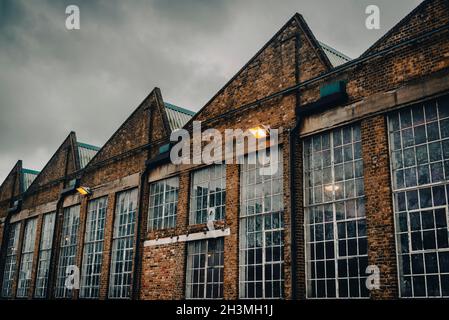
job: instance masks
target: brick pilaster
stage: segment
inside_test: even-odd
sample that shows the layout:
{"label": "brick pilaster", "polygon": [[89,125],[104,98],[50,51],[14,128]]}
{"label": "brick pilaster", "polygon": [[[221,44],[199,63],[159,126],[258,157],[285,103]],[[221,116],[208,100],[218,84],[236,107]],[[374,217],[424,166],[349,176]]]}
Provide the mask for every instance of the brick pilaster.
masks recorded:
{"label": "brick pilaster", "polygon": [[375,290],[371,291],[371,299],[390,299],[398,297],[397,265],[396,260],[394,217],[392,201],[392,194],[390,180],[389,158],[388,143],[386,120],[383,114],[363,120],[361,124],[362,143],[362,147],[364,167],[364,179],[366,202],[366,215],[368,242],[368,256],[369,264],[378,266],[380,270],[380,290]]}
{"label": "brick pilaster", "polygon": [[104,300],[108,298],[108,292],[109,280],[111,257],[112,241],[113,233],[113,229],[115,206],[115,194],[108,194],[107,210],[106,215],[104,235],[105,235],[103,247],[102,267],[101,271],[100,282],[100,299]]}
{"label": "brick pilaster", "polygon": [[226,225],[230,230],[230,235],[224,238],[224,284],[223,293],[225,299],[237,299],[239,296],[239,243],[238,239],[239,231],[239,212],[240,208],[239,197],[239,192],[240,188],[239,181],[239,165],[235,164],[228,164],[226,167]]}

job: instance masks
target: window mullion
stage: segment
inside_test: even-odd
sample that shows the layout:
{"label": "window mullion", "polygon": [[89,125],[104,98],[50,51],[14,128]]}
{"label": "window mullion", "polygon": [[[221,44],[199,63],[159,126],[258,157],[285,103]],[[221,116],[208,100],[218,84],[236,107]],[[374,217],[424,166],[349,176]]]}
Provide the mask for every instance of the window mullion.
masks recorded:
{"label": "window mullion", "polygon": [[333,134],[330,133],[330,143],[331,163],[332,189],[332,194],[333,200],[332,207],[333,213],[333,217],[334,249],[334,259],[335,276],[336,294],[336,298],[339,298],[339,284],[338,277],[339,279],[338,268],[338,259],[339,255],[338,242],[338,234],[336,214],[336,208],[335,185],[336,184],[335,177],[335,166],[334,149]]}
{"label": "window mullion", "polygon": [[208,253],[209,255],[208,244],[209,244],[208,240],[205,240],[205,266],[204,273],[205,271],[204,280],[204,290],[203,295],[205,299],[207,296],[207,290],[208,276],[207,278],[208,270]]}
{"label": "window mullion", "polygon": [[165,218],[166,212],[165,213],[166,202],[165,204],[166,196],[166,189],[167,185],[165,181],[163,183],[163,188],[162,211],[162,222],[161,224],[162,228],[165,228]]}

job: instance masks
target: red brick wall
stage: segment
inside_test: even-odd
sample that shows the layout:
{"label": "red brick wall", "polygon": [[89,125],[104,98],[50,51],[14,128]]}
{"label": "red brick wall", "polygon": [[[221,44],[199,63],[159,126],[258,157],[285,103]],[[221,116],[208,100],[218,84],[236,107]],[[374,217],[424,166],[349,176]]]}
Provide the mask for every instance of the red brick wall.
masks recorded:
{"label": "red brick wall", "polygon": [[[261,124],[283,129],[282,141],[284,174],[285,268],[285,297],[289,299],[295,290],[298,298],[305,298],[304,223],[302,184],[302,160],[301,137],[297,133],[293,142],[292,168],[290,168],[290,142],[288,133],[295,123],[296,92],[278,96],[242,111],[237,108],[329,71],[327,62],[300,16],[295,16],[281,30],[201,111],[195,120],[208,120],[207,126],[218,129],[237,128],[244,130]],[[146,160],[158,153],[158,146],[168,140],[169,130],[159,89],[155,89],[117,131],[89,165],[81,172],[76,165],[77,156],[74,152],[75,134],[69,135],[24,197],[23,209],[32,209],[39,205],[58,200],[64,178],[81,177],[81,184],[97,190],[108,188],[108,202],[100,292],[100,299],[107,299],[116,192],[111,186],[121,179],[137,173],[142,176]],[[365,170],[366,206],[368,230],[369,262],[380,266],[382,290],[372,292],[372,299],[397,298],[397,287],[393,215],[392,211],[386,126],[384,115],[362,119],[362,140]],[[385,92],[414,81],[420,81],[424,76],[449,69],[449,41],[446,33],[429,40],[403,47],[395,52],[346,69],[337,74],[312,83],[300,91],[300,105],[318,100],[320,85],[336,80],[346,80],[350,104],[380,92]],[[201,230],[205,225],[188,226],[191,167],[180,166],[180,186],[176,228],[147,233],[148,183],[139,191],[142,196],[140,233],[139,264],[135,266],[134,276],[141,281],[138,296],[142,299],[184,299],[186,243],[143,247],[144,240],[180,235]],[[229,165],[227,169],[226,224],[232,235],[225,237],[224,298],[229,299],[238,298],[240,176],[238,165]],[[447,0],[428,1],[400,26],[396,28],[376,46],[376,50],[448,22]],[[0,217],[5,216],[11,195],[12,181],[11,175],[0,190]],[[87,198],[82,200],[77,262],[81,266],[82,258]],[[294,203],[293,221],[291,221],[291,199]],[[39,216],[38,231],[41,227],[42,216]],[[236,112],[222,115],[231,110]]]}
{"label": "red brick wall", "polygon": [[381,115],[363,120],[361,124],[362,150],[364,166],[364,179],[366,200],[365,205],[367,229],[368,241],[368,259],[370,265],[376,265],[380,270],[380,274],[381,286],[380,290],[374,290],[370,292],[373,299],[389,299],[398,297],[398,289],[395,241],[394,216],[392,201],[392,192],[390,182],[389,151],[388,144],[388,134],[386,120],[385,116]]}
{"label": "red brick wall", "polygon": [[449,22],[449,17],[447,13],[449,10],[449,2],[446,0],[428,0],[424,1],[408,15],[393,29],[372,46],[367,52],[367,54],[379,51],[402,41],[410,39],[417,35],[434,30],[443,26]]}
{"label": "red brick wall", "polygon": [[[147,247],[144,247],[143,253],[141,281],[141,299],[180,299],[184,298],[184,283],[186,247],[186,243],[174,243],[176,244]],[[180,174],[179,179],[180,187],[178,197],[178,206],[176,224],[177,228],[165,230],[165,232],[150,232],[146,239],[155,239],[159,236],[176,236],[181,233],[185,233],[187,229],[189,212],[189,195],[190,177],[188,172]]]}
{"label": "red brick wall", "polygon": [[[225,111],[229,111],[250,103],[296,84],[298,80],[298,76],[297,69],[299,69],[299,79],[302,81],[309,79],[325,71],[327,67],[317,56],[317,49],[313,47],[309,35],[304,33],[300,26],[299,18],[295,16],[279,32],[253,59],[228,82],[224,88],[217,93],[206,105],[195,118],[200,121],[214,117],[221,114]],[[297,50],[298,46],[297,42],[299,42],[299,54]],[[299,34],[299,41],[295,36]],[[296,61],[299,55],[300,62]]]}
{"label": "red brick wall", "polygon": [[[379,266],[381,273],[381,290],[375,290],[371,292],[371,298],[376,299],[386,299],[397,298],[398,294],[394,233],[394,218],[392,205],[389,168],[387,130],[385,114],[371,118],[367,118],[362,121],[362,138],[365,172],[366,213],[367,217],[369,263]],[[449,51],[448,32],[419,43],[406,46],[390,54],[373,59],[344,70],[336,75],[316,82],[301,90],[300,95],[301,106],[319,99],[319,88],[324,84],[337,80],[347,80],[348,104],[364,99],[377,93],[390,91],[409,83],[418,82],[424,77],[448,69],[449,65]],[[415,12],[413,17],[406,19],[402,25],[395,29],[379,44],[379,48],[388,46],[417,35],[439,25],[446,24],[449,20],[448,1],[428,1]],[[301,152],[301,145],[296,145],[296,160],[298,164],[296,179],[301,181],[296,189],[297,219],[297,271],[298,281],[297,285],[298,297],[305,296],[305,284],[303,242],[304,237],[303,230],[304,225],[303,221],[302,196],[301,192],[302,176],[301,170],[302,162],[299,156]]]}

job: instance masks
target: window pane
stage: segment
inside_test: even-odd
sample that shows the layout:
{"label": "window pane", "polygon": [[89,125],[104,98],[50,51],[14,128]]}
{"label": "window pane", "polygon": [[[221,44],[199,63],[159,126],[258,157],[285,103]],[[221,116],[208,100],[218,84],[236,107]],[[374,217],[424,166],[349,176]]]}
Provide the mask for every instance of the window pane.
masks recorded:
{"label": "window pane", "polygon": [[150,197],[149,210],[148,229],[151,230],[170,228],[176,227],[176,218],[178,198],[179,188],[179,178],[176,177],[155,182],[150,185]]}
{"label": "window pane", "polygon": [[[209,219],[214,220],[223,220],[225,217],[225,206],[226,184],[226,166],[223,164],[206,167],[192,173],[192,179],[190,209],[190,224],[197,224],[206,223]],[[261,178],[255,175],[245,178],[252,183],[257,179]],[[250,196],[254,198],[254,195],[247,195]]]}
{"label": "window pane", "polygon": [[58,298],[71,298],[73,293],[71,289],[67,288],[65,284],[66,280],[66,272],[69,267],[75,266],[76,262],[78,229],[79,228],[80,210],[80,206],[78,205],[64,209],[62,232],[61,237],[59,258],[57,272],[55,295]]}
{"label": "window pane", "polygon": [[[307,276],[307,293],[309,298],[336,298],[365,297],[369,295],[364,283],[366,279],[365,273],[367,257],[366,223],[364,209],[363,165],[360,138],[360,127],[356,125],[334,130],[328,136],[332,137],[329,142],[332,153],[331,152],[330,180],[324,187],[324,197],[305,198],[307,254],[306,256],[308,269]],[[311,176],[320,175],[321,169],[311,170],[304,168],[304,181],[309,180]],[[304,155],[304,161],[311,161],[312,158],[319,162],[322,155],[316,151]],[[403,168],[402,152],[398,152],[393,157],[396,168]],[[399,123],[392,123],[391,127],[399,130]],[[319,134],[310,139],[319,140]],[[305,145],[309,143],[310,138],[303,141]],[[339,139],[342,133],[343,138]]]}
{"label": "window pane", "polygon": [[[258,162],[250,164],[247,156],[241,170],[241,194],[249,194],[250,196],[241,198],[241,209],[255,204],[255,210],[240,210],[240,217],[240,298],[283,298],[283,287],[284,283],[283,266],[283,192],[282,169],[282,157],[273,157],[269,160],[274,162],[269,171],[269,164],[263,165]],[[310,142],[313,147],[313,152],[322,148],[329,148],[329,135]],[[322,177],[316,177],[315,183],[321,183]],[[259,176],[261,179],[248,180],[252,176]],[[326,153],[321,152],[325,158]],[[259,193],[259,188],[264,191]],[[317,166],[321,167],[321,161]]]}
{"label": "window pane", "polygon": [[[449,245],[448,231],[447,195],[448,177],[444,161],[449,154],[449,142],[446,138],[448,129],[446,97],[441,99],[438,103],[431,101],[410,108],[406,108],[388,117],[389,127],[391,131],[397,130],[397,119],[405,115],[405,126],[412,127],[414,134],[414,142],[409,141],[409,132],[401,129],[402,139],[399,144],[390,133],[390,148],[392,163],[392,174],[394,178],[403,173],[395,163],[396,153],[404,153],[404,164],[408,167],[404,171],[404,184],[398,179],[393,178],[393,189],[395,206],[396,232],[397,245],[399,257],[400,284],[401,296],[406,297],[449,297],[449,292],[443,288],[449,288],[448,270],[442,267],[441,260],[447,252]],[[411,109],[413,116],[413,124],[409,124],[407,114]],[[408,152],[415,149],[415,153]],[[416,155],[416,164],[413,159]],[[405,193],[403,188],[408,188]]]}
{"label": "window pane", "polygon": [[99,298],[99,293],[103,251],[104,233],[107,205],[107,197],[103,197],[88,202],[88,211],[86,219],[86,226],[84,242],[84,248],[81,279],[80,298]]}
{"label": "window pane", "polygon": [[109,298],[115,298],[119,299],[131,297],[131,284],[134,249],[134,242],[135,224],[137,205],[137,189],[133,189],[116,194],[116,203],[113,236],[109,286]]}
{"label": "window pane", "polygon": [[2,297],[9,298],[7,297],[12,297],[12,289],[13,281],[17,271],[17,266],[16,264],[18,251],[20,232],[20,223],[17,222],[11,225],[9,232],[7,245],[3,279],[2,288]]}
{"label": "window pane", "polygon": [[187,248],[187,261],[186,284],[186,298],[191,299],[217,299],[223,297],[223,280],[224,258],[224,238],[219,238],[217,239],[212,239],[189,242]]}
{"label": "window pane", "polygon": [[53,240],[54,229],[55,221],[55,213],[51,213],[44,215],[40,243],[40,249],[38,259],[38,265],[36,278],[35,291],[35,298],[45,298],[47,290],[48,284],[48,276],[50,264],[51,251]]}
{"label": "window pane", "polygon": [[36,227],[37,219],[32,219],[26,222],[22,247],[22,252],[21,263],[18,281],[17,292],[17,297],[27,297],[31,282],[33,258],[35,244],[36,232]]}

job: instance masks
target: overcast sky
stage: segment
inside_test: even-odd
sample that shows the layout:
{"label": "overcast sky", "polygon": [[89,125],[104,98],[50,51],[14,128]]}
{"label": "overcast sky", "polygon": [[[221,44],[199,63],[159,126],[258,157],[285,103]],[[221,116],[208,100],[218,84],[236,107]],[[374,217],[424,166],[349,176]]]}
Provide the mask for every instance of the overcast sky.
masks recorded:
{"label": "overcast sky", "polygon": [[[161,88],[164,101],[197,111],[235,74],[296,11],[302,14],[317,38],[353,58],[358,56],[410,11],[422,0],[239,0],[214,0],[92,1],[0,0],[0,184],[17,160],[22,159],[25,168],[40,170],[71,130],[76,132],[79,141],[101,146],[155,86]],[[370,4],[378,5],[381,11],[381,30],[369,30],[365,28],[365,7]],[[69,31],[65,28],[65,7],[74,3],[80,7],[81,29]]]}

